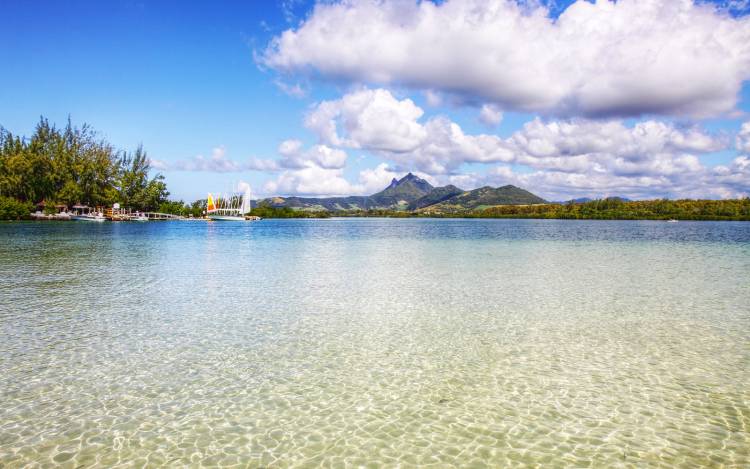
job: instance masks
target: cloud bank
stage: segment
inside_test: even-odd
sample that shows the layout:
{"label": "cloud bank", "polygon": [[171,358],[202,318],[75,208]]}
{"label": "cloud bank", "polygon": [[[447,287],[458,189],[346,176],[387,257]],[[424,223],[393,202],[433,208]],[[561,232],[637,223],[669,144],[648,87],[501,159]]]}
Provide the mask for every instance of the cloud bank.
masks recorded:
{"label": "cloud bank", "polygon": [[357,0],[317,4],[306,21],[274,38],[257,60],[263,65],[284,74],[308,74],[348,82],[407,86],[430,93],[440,92],[458,97],[470,103],[495,105],[499,109],[532,112],[570,117],[605,118],[650,114],[697,117],[717,116],[734,111],[742,81],[750,79],[750,17],[735,18],[715,6],[684,0],[599,0],[594,3],[580,0],[567,8],[555,20],[544,7],[530,8],[511,0],[449,0],[439,4],[428,1],[420,2]]}
{"label": "cloud bank", "polygon": [[[361,89],[337,99],[317,103],[305,118],[305,125],[315,133],[323,146],[364,150],[391,162],[396,167],[415,168],[440,183],[453,183],[467,189],[486,184],[516,184],[552,198],[564,198],[570,195],[600,195],[615,194],[635,197],[676,196],[734,197],[747,195],[750,190],[750,174],[747,170],[746,157],[738,157],[731,164],[710,168],[701,163],[701,156],[728,148],[732,142],[727,136],[708,133],[697,126],[681,126],[668,122],[649,120],[627,126],[622,120],[594,120],[578,118],[548,121],[536,117],[505,139],[493,134],[468,134],[456,123],[443,115],[424,119],[424,111],[408,98],[400,99],[385,89]],[[746,124],[736,137],[736,146],[743,150],[750,140],[750,124]],[[463,166],[471,163],[488,166],[486,174],[459,174]],[[512,166],[522,166],[532,170],[519,173]]]}
{"label": "cloud bank", "polygon": [[456,123],[444,116],[433,117],[422,122],[423,110],[407,98],[400,100],[384,89],[363,89],[346,95],[339,99],[318,103],[306,117],[305,124],[326,145],[363,149],[404,166],[414,167],[428,174],[445,174],[455,172],[462,164],[502,162],[527,165],[533,168],[563,171],[596,170],[632,174],[641,170],[674,171],[676,166],[694,165],[697,161],[694,155],[722,150],[727,144],[722,139],[702,131],[697,127],[678,128],[673,124],[652,120],[640,122],[630,128],[618,120],[596,120],[576,119],[546,122],[539,118],[532,119],[506,139],[492,134],[468,134]]}
{"label": "cloud bank", "polygon": [[[436,185],[452,183],[466,189],[487,185],[512,184],[527,188],[551,200],[563,200],[570,197],[618,195],[636,198],[671,197],[701,197],[722,198],[747,196],[750,192],[750,122],[744,123],[735,135],[708,133],[696,125],[686,126],[652,119],[631,124],[616,119],[598,120],[575,118],[561,120],[534,118],[505,138],[490,133],[468,134],[457,123],[442,115],[426,117],[424,110],[408,98],[399,98],[386,89],[363,88],[347,94],[338,99],[319,102],[310,109],[304,120],[304,125],[317,136],[319,143],[306,147],[300,140],[288,139],[279,144],[276,159],[230,160],[223,146],[214,148],[210,157],[198,156],[169,165],[153,160],[155,169],[187,171],[236,172],[255,170],[274,175],[262,187],[264,194],[319,196],[371,194],[383,189],[393,177],[401,177],[409,168]],[[376,156],[385,162],[359,172],[353,184],[345,174],[349,150],[356,150]],[[727,164],[707,168],[701,160],[704,155],[729,149],[734,146],[739,154]]]}

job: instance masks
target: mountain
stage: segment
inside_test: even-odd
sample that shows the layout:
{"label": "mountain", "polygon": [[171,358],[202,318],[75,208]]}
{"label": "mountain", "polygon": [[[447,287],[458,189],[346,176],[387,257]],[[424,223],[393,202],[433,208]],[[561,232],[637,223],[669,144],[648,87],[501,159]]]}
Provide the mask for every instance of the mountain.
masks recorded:
{"label": "mountain", "polygon": [[259,201],[259,203],[275,207],[287,207],[310,210],[326,210],[330,211],[343,210],[382,209],[405,209],[409,204],[431,192],[434,188],[429,182],[409,173],[399,180],[394,178],[388,187],[382,191],[370,196],[357,196],[322,198],[284,197],[273,197]]}
{"label": "mountain", "polygon": [[423,210],[428,212],[433,211],[455,211],[480,209],[497,205],[521,205],[542,204],[547,203],[547,201],[523,189],[510,185],[495,188],[487,186],[455,195],[439,203],[425,207]]}
{"label": "mountain", "polygon": [[451,212],[471,210],[497,205],[523,205],[547,203],[545,200],[527,191],[511,185],[495,188],[488,186],[470,191],[465,191],[453,185],[434,187],[427,181],[410,173],[400,179],[395,179],[383,190],[370,196],[331,197],[332,198],[274,197],[261,200],[257,204],[275,207],[289,207],[303,210],[328,211],[377,209],[421,211],[428,212]]}
{"label": "mountain", "polygon": [[426,194],[410,203],[407,208],[409,210],[415,210],[439,203],[465,191],[453,185],[447,185],[449,186],[438,187],[434,188]]}
{"label": "mountain", "polygon": [[372,195],[370,198],[378,207],[398,207],[405,208],[408,204],[417,200],[431,192],[434,188],[429,182],[416,176],[411,173],[398,180],[394,178],[389,186],[381,192]]}

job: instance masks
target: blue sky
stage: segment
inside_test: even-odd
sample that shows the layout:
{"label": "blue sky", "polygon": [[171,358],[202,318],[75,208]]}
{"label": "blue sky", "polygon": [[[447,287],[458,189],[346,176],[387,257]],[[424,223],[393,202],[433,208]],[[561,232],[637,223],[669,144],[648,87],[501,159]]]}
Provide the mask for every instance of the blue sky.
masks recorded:
{"label": "blue sky", "polygon": [[[344,7],[332,1],[313,10],[314,2],[129,2],[32,2],[4,0],[0,42],[0,125],[15,133],[30,135],[41,114],[62,125],[69,114],[75,123],[88,122],[119,149],[132,149],[142,143],[159,171],[164,174],[173,197],[191,200],[247,181],[257,195],[331,195],[373,192],[391,178],[413,170],[436,184],[453,183],[465,188],[513,183],[550,198],[608,195],[690,197],[741,197],[750,191],[743,124],[750,119],[750,73],[747,54],[747,2],[720,1],[710,11],[704,6],[682,5],[692,30],[671,23],[670,2],[626,0],[589,9],[566,2],[479,2],[483,17],[455,1],[426,5],[354,3]],[[578,24],[576,38],[565,34],[566,23],[613,24],[637,13],[645,31],[665,29],[648,41],[631,31],[589,32]],[[441,32],[431,21],[462,16],[480,26],[463,30],[461,24],[425,43],[419,38]],[[623,72],[640,53],[657,52],[643,73],[643,84]],[[709,54],[691,38],[715,34],[717,23],[735,31],[716,40],[716,51]],[[547,52],[530,37],[561,45],[540,60],[529,57]],[[520,30],[508,30],[505,21],[517,14],[525,18]],[[633,47],[590,48],[587,44],[621,44],[624,37]],[[665,77],[671,69],[681,72],[684,79]],[[696,46],[701,59],[674,59],[691,55]],[[702,71],[713,66],[715,79]],[[648,2],[657,6],[637,12]],[[282,34],[296,38],[283,43]]]}

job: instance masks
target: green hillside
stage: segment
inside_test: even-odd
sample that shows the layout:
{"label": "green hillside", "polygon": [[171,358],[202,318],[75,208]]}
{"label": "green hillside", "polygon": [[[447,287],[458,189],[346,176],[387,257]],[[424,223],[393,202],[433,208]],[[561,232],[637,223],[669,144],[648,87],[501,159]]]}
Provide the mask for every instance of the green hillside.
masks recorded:
{"label": "green hillside", "polygon": [[423,208],[423,210],[431,212],[476,210],[499,205],[525,205],[542,204],[547,203],[545,200],[523,189],[510,185],[495,188],[487,186],[458,194],[443,201]]}
{"label": "green hillside", "polygon": [[464,192],[463,190],[453,185],[447,185],[449,186],[438,187],[434,188],[426,194],[412,202],[408,206],[408,210],[415,210],[439,203]]}
{"label": "green hillside", "polygon": [[288,208],[307,211],[353,212],[373,210],[419,211],[427,213],[445,213],[476,210],[499,205],[521,205],[544,204],[545,200],[527,191],[511,185],[495,188],[487,186],[469,192],[452,185],[435,188],[427,181],[411,173],[400,179],[393,179],[389,186],[379,192],[369,196],[329,197],[331,198],[275,197],[262,200],[257,205],[275,208]]}

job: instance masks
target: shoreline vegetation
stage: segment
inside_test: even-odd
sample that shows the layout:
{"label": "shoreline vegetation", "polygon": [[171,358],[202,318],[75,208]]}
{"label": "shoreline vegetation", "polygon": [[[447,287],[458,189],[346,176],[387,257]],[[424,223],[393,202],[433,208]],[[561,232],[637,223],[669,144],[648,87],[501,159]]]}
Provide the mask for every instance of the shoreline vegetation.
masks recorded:
{"label": "shoreline vegetation", "polygon": [[151,177],[152,167],[145,151],[141,145],[132,152],[120,150],[102,138],[88,125],[74,126],[69,118],[65,128],[57,128],[42,116],[30,138],[14,135],[0,125],[0,220],[28,219],[35,209],[47,214],[55,214],[59,209],[77,206],[96,207],[110,207],[117,203],[132,211],[157,211],[176,214],[201,214],[205,208],[205,201],[196,201],[190,206],[181,201],[170,201],[164,177],[159,172]]}
{"label": "shoreline vegetation", "polygon": [[286,207],[279,208],[266,206],[255,208],[250,213],[265,218],[311,218],[356,217],[415,218],[499,218],[597,220],[667,220],[671,219],[689,221],[750,221],[750,199],[710,200],[694,200],[690,199],[672,200],[665,199],[659,200],[629,201],[613,198],[578,203],[521,205],[503,205],[468,211],[437,212],[425,211],[404,211],[377,209],[363,210],[311,211]]}
{"label": "shoreline vegetation", "polygon": [[[42,116],[30,138],[16,136],[0,126],[0,220],[30,219],[35,209],[49,215],[72,206],[111,207],[115,202],[132,211],[150,211],[197,218],[202,217],[206,208],[206,199],[189,203],[169,200],[167,187],[161,174],[150,175],[152,169],[147,155],[142,146],[131,152],[116,149],[86,124],[80,127],[73,126],[69,120],[64,128],[58,129]],[[321,199],[287,198],[275,197],[259,200],[247,215],[269,218],[387,217],[394,218],[494,218],[632,220],[669,220],[750,221],[750,198],[721,200],[668,199],[631,201],[616,197],[582,202],[551,203],[525,190],[512,186],[493,188],[488,186],[468,191],[453,186],[433,187],[426,181],[410,173],[400,180],[394,179],[386,189],[370,196],[358,196]]]}
{"label": "shoreline vegetation", "polygon": [[589,201],[580,203],[520,205],[502,205],[470,211],[438,212],[421,211],[413,212],[400,212],[373,210],[365,212],[335,212],[333,216],[419,217],[431,218],[506,218],[529,219],[570,219],[593,220],[665,220],[726,221],[750,221],[750,199],[712,200],[693,200],[689,199],[675,200],[664,199],[660,200],[625,201],[616,198]]}
{"label": "shoreline vegetation", "polygon": [[559,219],[642,220],[718,220],[750,221],[750,199],[714,200],[657,200],[633,201],[617,197],[595,200],[573,200],[566,202],[549,202],[527,190],[510,185],[499,187],[486,186],[470,190],[464,190],[452,185],[435,187],[425,180],[410,173],[400,179],[393,179],[388,187],[373,195],[324,198],[285,197],[273,197],[261,200],[252,213],[266,218],[375,217],[404,218],[504,218]]}

